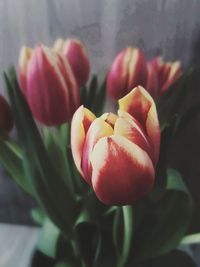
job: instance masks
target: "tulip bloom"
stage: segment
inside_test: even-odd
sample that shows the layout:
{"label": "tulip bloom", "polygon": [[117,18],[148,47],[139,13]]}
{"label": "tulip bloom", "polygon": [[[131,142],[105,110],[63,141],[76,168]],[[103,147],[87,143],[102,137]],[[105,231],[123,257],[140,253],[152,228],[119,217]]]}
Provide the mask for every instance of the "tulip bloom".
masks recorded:
{"label": "tulip bloom", "polygon": [[68,39],[65,41],[62,39],[57,39],[54,45],[54,50],[58,52],[61,52],[67,59],[71,67],[79,87],[85,85],[89,77],[90,66],[87,51],[85,46],[79,40],[75,39]]}
{"label": "tulip bloom", "polygon": [[132,90],[129,94],[119,100],[119,106],[118,115],[107,113],[98,118],[90,111],[82,106],[74,114],[71,127],[71,147],[74,160],[79,171],[87,183],[92,186],[98,198],[104,203],[110,205],[125,205],[132,204],[139,199],[145,196],[153,187],[155,176],[155,168],[158,160],[160,147],[160,129],[155,104],[152,98],[143,87],[139,86]]}
{"label": "tulip bloom", "polygon": [[164,62],[161,57],[156,57],[149,63],[154,70],[157,74],[158,82],[158,88],[157,97],[162,95],[165,91],[167,91],[170,86],[182,75],[181,63],[179,61],[171,62]]}
{"label": "tulip bloom", "polygon": [[113,99],[117,100],[124,96],[128,93],[136,86],[140,85],[145,87],[147,80],[147,64],[145,58],[140,49],[132,47],[128,47],[120,52],[117,56],[112,64],[108,74],[107,81],[107,92]]}
{"label": "tulip bloom", "polygon": [[36,47],[32,52],[28,51],[28,57],[27,54],[27,49],[23,48],[20,60],[20,80],[21,86],[32,112],[33,116],[40,122],[48,126],[55,126],[70,121],[73,114],[79,105],[79,91],[72,71],[66,59],[61,55],[42,45]]}
{"label": "tulip bloom", "polygon": [[10,107],[8,103],[5,98],[1,95],[0,96],[0,131],[9,132],[13,127],[13,119]]}

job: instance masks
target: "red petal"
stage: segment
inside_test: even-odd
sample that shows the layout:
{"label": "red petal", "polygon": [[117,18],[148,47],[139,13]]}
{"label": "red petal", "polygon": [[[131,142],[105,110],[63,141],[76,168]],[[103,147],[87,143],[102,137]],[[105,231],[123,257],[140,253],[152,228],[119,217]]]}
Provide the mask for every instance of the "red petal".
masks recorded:
{"label": "red petal", "polygon": [[155,162],[157,162],[159,156],[160,142],[160,131],[158,118],[155,104],[152,98],[145,89],[140,86],[139,86],[135,88],[134,88],[131,92],[121,99],[119,101],[119,109],[128,113],[134,117],[142,126],[145,133],[148,137],[153,147],[153,151]]}
{"label": "red petal", "polygon": [[128,91],[127,85],[128,81],[128,64],[127,49],[125,49],[118,54],[116,58],[112,64],[108,74],[107,81],[107,89],[108,95],[109,95],[116,100],[117,100],[125,95]]}
{"label": "red petal", "polygon": [[69,62],[77,81],[79,87],[83,85],[87,82],[89,75],[90,68],[88,56],[87,51],[85,47],[79,40],[75,39],[68,39],[65,43],[63,48],[63,52],[64,54],[67,58]]}
{"label": "red petal", "polygon": [[116,121],[114,129],[114,133],[115,135],[119,135],[125,137],[129,140],[137,145],[145,151],[147,152],[150,157],[154,160],[154,155],[151,155],[151,146],[147,138],[143,132],[143,130],[137,121],[130,115],[128,113],[119,111],[119,117]]}
{"label": "red petal", "polygon": [[114,135],[109,137],[101,138],[95,146],[91,158],[93,171],[92,172],[92,184],[97,197],[104,203],[110,205],[126,205],[133,204],[137,200],[145,196],[152,188],[154,181],[154,169],[151,161],[146,152],[130,141],[123,137]]}
{"label": "red petal", "polygon": [[88,183],[91,184],[91,168],[90,155],[92,151],[94,146],[99,139],[105,136],[109,136],[113,134],[113,128],[101,118],[96,118],[92,123],[88,131],[86,136],[83,150],[82,161],[81,165],[84,175],[85,178]]}

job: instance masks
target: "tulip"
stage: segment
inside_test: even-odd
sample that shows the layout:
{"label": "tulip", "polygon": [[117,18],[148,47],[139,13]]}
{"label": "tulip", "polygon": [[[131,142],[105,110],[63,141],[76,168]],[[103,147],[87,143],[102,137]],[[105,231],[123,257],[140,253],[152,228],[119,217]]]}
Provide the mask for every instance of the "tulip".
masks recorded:
{"label": "tulip", "polygon": [[85,180],[93,189],[100,201],[108,205],[125,205],[132,204],[149,193],[153,186],[155,178],[155,168],[159,158],[160,142],[160,129],[155,104],[152,98],[143,87],[139,86],[132,90],[129,94],[119,100],[119,106],[118,115],[111,113],[106,113],[98,118],[90,111],[82,106],[76,111],[73,117],[71,127],[71,146],[73,158],[77,168]]}
{"label": "tulip", "polygon": [[6,132],[10,132],[13,127],[13,119],[10,107],[8,103],[5,98],[1,95],[0,96],[0,130]]}
{"label": "tulip", "polygon": [[172,84],[182,75],[182,71],[181,64],[179,61],[171,62],[164,62],[161,57],[156,57],[149,63],[157,74],[158,80],[158,85],[159,91],[158,89],[157,97],[162,95],[165,91],[167,91]]}
{"label": "tulip", "polygon": [[67,59],[71,67],[79,87],[85,85],[89,77],[89,74],[90,68],[88,56],[86,48],[79,40],[75,39],[68,39],[65,41],[62,39],[57,39],[54,45],[54,50],[63,54]]}
{"label": "tulip", "polygon": [[[27,56],[21,58],[23,68],[20,69],[21,85],[25,94],[25,96],[31,109],[33,116],[40,122],[48,126],[55,126],[70,121],[73,114],[79,105],[79,91],[72,71],[66,59],[61,55],[42,45],[35,47],[31,54],[30,58]],[[24,78],[22,78],[24,74]]]}
{"label": "tulip", "polygon": [[140,49],[132,47],[128,47],[120,52],[117,56],[112,64],[108,74],[107,81],[107,91],[110,96],[115,100],[117,100],[124,96],[128,93],[136,86],[140,85],[145,87],[147,80],[147,64],[145,58]]}

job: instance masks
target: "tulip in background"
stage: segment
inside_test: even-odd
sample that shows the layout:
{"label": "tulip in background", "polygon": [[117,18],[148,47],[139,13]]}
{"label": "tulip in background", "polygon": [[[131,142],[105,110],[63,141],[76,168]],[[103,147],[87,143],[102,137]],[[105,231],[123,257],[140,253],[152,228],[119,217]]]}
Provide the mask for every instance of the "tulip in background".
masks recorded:
{"label": "tulip in background", "polygon": [[164,62],[161,57],[156,57],[149,63],[152,69],[157,73],[158,87],[157,97],[162,95],[182,74],[181,64],[179,61],[171,62]]}
{"label": "tulip in background", "polygon": [[115,59],[109,71],[107,79],[107,89],[108,95],[110,95],[113,99],[117,100],[124,96],[128,93],[135,87],[139,85],[144,86],[146,85],[147,77],[147,64],[144,56],[141,50],[133,47],[128,47],[120,52]]}
{"label": "tulip in background", "polygon": [[[137,200],[145,196],[153,187],[155,176],[155,168],[159,157],[160,135],[159,124],[155,104],[151,97],[143,87],[136,87],[126,96],[119,100],[119,105],[118,116],[111,113],[106,113],[98,118],[88,110],[81,106],[74,115],[71,128],[71,142],[72,152],[77,167],[84,178],[93,188],[98,198],[104,203],[108,205],[125,205],[132,204]],[[120,160],[117,165],[118,158]]]}
{"label": "tulip in background", "polygon": [[147,62],[141,50],[137,48],[133,47],[128,47],[120,52],[115,59],[112,64],[108,73],[107,82],[107,91],[109,96],[115,100],[115,101],[124,96],[129,92],[136,86],[141,85],[150,93],[155,100],[163,94],[182,74],[181,65],[179,61],[171,62],[165,62],[159,57],[154,58],[151,62]]}
{"label": "tulip in background", "polygon": [[69,39],[65,40],[61,39],[57,39],[54,45],[54,50],[63,54],[67,59],[71,67],[79,87],[85,85],[89,77],[90,67],[88,56],[86,48],[83,43],[76,39]]}
{"label": "tulip in background", "polygon": [[50,126],[60,125],[71,120],[73,114],[78,107],[80,103],[79,89],[68,61],[60,54],[42,45],[36,47],[32,52],[30,48],[22,48],[20,59],[19,61],[21,86],[27,100],[34,116],[38,121]]}

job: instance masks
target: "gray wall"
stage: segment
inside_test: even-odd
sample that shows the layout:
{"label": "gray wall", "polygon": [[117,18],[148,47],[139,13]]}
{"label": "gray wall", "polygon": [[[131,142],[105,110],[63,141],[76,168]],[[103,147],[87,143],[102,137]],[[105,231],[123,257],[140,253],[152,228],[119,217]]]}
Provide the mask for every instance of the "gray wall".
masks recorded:
{"label": "gray wall", "polygon": [[[199,64],[200,60],[199,48],[200,48],[200,0],[0,0],[0,65],[1,69],[5,69],[12,63],[16,64],[20,47],[24,44],[32,46],[38,43],[44,43],[50,46],[55,39],[61,36],[65,38],[72,36],[76,36],[85,42],[88,48],[93,70],[100,72],[106,65],[110,64],[117,52],[121,49],[130,44],[137,45],[141,47],[147,56],[151,57],[160,53],[168,60],[181,59],[185,67],[189,65]],[[30,222],[28,215],[28,207],[33,205],[32,201],[26,198],[17,187],[13,184],[11,180],[2,175],[0,178],[0,221],[4,221],[24,223]],[[1,90],[3,90],[3,84],[1,80]]]}

